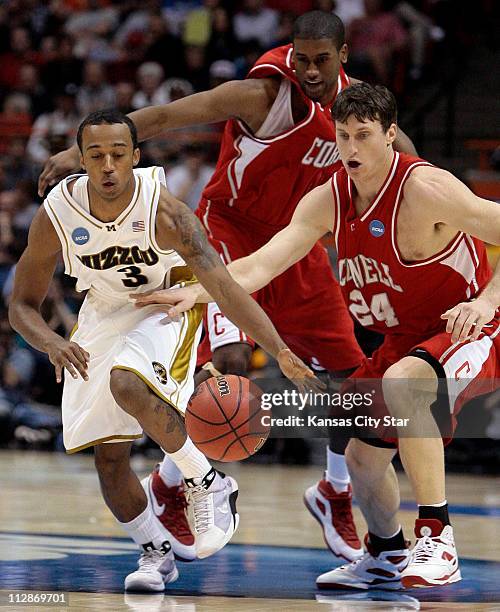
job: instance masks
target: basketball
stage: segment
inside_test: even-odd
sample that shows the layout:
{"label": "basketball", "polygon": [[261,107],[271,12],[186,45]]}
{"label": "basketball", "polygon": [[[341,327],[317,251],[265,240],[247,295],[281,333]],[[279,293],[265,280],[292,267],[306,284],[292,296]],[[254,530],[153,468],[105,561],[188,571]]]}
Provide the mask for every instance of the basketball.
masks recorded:
{"label": "basketball", "polygon": [[269,435],[270,427],[262,424],[262,417],[265,413],[261,407],[261,390],[247,378],[234,375],[225,375],[209,379],[199,386],[191,397],[186,412],[185,420],[187,432],[195,445],[209,458],[224,462],[239,461],[249,457],[260,449]]}

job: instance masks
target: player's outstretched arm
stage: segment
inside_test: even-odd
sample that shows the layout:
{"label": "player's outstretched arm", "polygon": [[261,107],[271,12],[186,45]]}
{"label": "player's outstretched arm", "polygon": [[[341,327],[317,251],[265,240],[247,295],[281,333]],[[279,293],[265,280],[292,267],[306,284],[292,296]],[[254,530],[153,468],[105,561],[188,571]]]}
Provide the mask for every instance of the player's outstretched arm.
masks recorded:
{"label": "player's outstretched arm", "polygon": [[[276,82],[272,79],[247,79],[239,81],[230,81],[210,90],[194,94],[164,105],[146,107],[128,114],[136,125],[139,141],[143,141],[158,135],[167,130],[191,126],[221,122],[234,117],[239,118],[252,127],[256,119],[265,117],[276,95]],[[49,186],[53,185],[72,172],[77,171],[80,167],[79,149],[76,144],[70,148],[50,157],[43,168],[38,181],[38,192],[41,198]]]}
{"label": "player's outstretched arm", "polygon": [[314,378],[312,372],[288,348],[278,334],[272,323],[260,306],[234,280],[228,272],[217,253],[208,242],[205,232],[199,221],[187,206],[170,195],[166,189],[162,189],[161,199],[156,222],[156,236],[160,248],[173,248],[180,254],[203,285],[214,297],[228,318],[236,325],[257,341],[259,345],[277,359],[285,375],[292,379]]}
{"label": "player's outstretched arm", "polygon": [[[234,280],[250,294],[267,285],[267,284],[305,256],[320,238],[334,227],[334,209],[332,201],[331,186],[330,181],[314,189],[301,200],[289,225],[278,233],[266,244],[253,254],[230,263],[227,268]],[[156,303],[168,304],[174,307],[168,314],[173,316],[191,308],[196,303],[205,303],[218,300],[199,283],[178,289],[170,289],[132,295],[138,307]]]}
{"label": "player's outstretched arm", "polygon": [[83,379],[87,379],[86,373],[89,354],[75,343],[67,341],[52,330],[40,314],[40,308],[47,294],[61,248],[59,240],[50,220],[42,206],[33,219],[29,233],[28,244],[16,267],[14,286],[9,305],[9,320],[12,327],[33,347],[48,354],[50,360],[55,367],[57,382],[62,380],[62,369],[65,367],[73,377],[77,379],[77,371]]}
{"label": "player's outstretched arm", "polygon": [[[424,214],[435,224],[444,224],[494,245],[500,245],[500,207],[497,203],[476,196],[468,187],[447,171],[438,168],[420,167],[413,172],[405,188],[405,199],[421,208]],[[447,332],[451,334],[453,342],[462,341],[468,338],[477,339],[484,325],[491,321],[500,305],[500,264],[497,264],[493,277],[487,286],[475,300],[461,303],[441,315],[447,322]]]}

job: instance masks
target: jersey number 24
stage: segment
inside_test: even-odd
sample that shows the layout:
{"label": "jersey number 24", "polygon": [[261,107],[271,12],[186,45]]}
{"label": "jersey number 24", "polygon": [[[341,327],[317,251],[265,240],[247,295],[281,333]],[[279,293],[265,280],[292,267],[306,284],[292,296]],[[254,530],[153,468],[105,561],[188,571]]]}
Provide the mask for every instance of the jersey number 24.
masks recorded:
{"label": "jersey number 24", "polygon": [[362,326],[372,326],[375,319],[380,322],[385,322],[387,327],[393,327],[400,324],[396,316],[394,310],[389,301],[387,293],[380,293],[373,295],[369,306],[362,294],[359,290],[355,289],[350,292],[349,296],[350,300],[349,309],[351,313],[358,321]]}

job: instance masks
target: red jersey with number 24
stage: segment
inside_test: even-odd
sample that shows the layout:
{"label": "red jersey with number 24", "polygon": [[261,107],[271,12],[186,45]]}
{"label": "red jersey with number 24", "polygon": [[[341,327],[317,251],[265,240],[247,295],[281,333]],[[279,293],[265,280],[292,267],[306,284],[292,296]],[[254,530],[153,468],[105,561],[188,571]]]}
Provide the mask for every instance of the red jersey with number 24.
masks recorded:
{"label": "red jersey with number 24", "polygon": [[404,154],[395,152],[391,168],[385,181],[371,205],[362,215],[357,216],[353,200],[354,184],[343,167],[332,176],[332,187],[336,221],[334,232],[337,247],[340,284],[351,315],[364,326],[380,333],[427,336],[444,330],[445,323],[439,316],[450,308],[477,295],[492,276],[484,245],[481,241],[462,232],[458,233],[442,251],[425,260],[408,262],[403,259],[396,241],[398,213],[402,202],[404,185],[413,170],[420,166],[431,166],[427,161]]}

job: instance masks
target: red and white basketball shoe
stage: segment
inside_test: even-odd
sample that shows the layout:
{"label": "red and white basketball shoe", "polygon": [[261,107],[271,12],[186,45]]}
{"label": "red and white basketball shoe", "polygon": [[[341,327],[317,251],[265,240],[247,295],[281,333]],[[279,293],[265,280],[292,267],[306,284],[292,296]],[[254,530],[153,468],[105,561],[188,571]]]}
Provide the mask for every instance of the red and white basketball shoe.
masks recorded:
{"label": "red and white basketball shoe", "polygon": [[304,496],[304,503],[313,516],[321,525],[325,542],[330,550],[336,555],[350,561],[360,558],[363,554],[362,546],[357,534],[352,514],[352,492],[350,484],[347,492],[337,493],[329,481],[325,477],[316,484],[306,490]]}
{"label": "red and white basketball shoe", "polygon": [[405,588],[442,586],[456,582],[461,580],[458,557],[454,541],[453,528],[449,525],[443,526],[440,520],[432,519],[417,519],[415,527],[416,543],[411,552],[409,563],[402,575],[402,582]]}
{"label": "red and white basketball shoe", "polygon": [[159,474],[159,465],[157,465],[149,476],[143,479],[141,483],[149,499],[155,515],[160,523],[164,537],[169,541],[176,558],[183,561],[191,561],[196,558],[195,541],[188,522],[186,512],[187,504],[185,496],[183,483],[170,487],[166,486]]}
{"label": "red and white basketball shoe", "polygon": [[362,557],[346,565],[341,566],[319,576],[316,581],[317,587],[321,589],[358,589],[365,590],[372,589],[399,590],[403,588],[401,581],[402,572],[408,563],[410,552],[408,548],[400,550],[386,551],[376,554],[373,550],[366,534],[365,539],[366,551]]}

